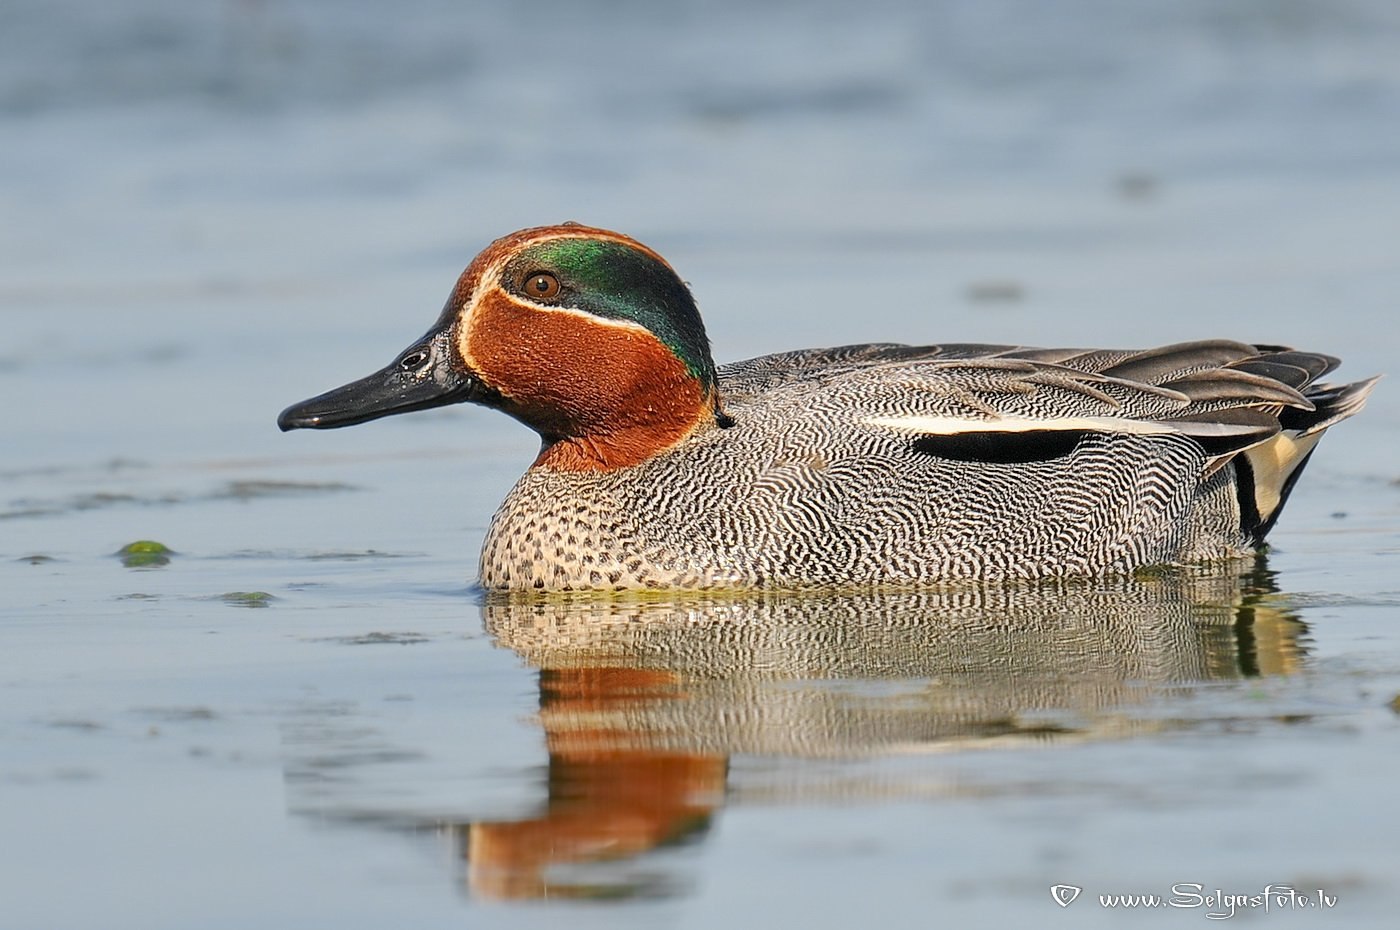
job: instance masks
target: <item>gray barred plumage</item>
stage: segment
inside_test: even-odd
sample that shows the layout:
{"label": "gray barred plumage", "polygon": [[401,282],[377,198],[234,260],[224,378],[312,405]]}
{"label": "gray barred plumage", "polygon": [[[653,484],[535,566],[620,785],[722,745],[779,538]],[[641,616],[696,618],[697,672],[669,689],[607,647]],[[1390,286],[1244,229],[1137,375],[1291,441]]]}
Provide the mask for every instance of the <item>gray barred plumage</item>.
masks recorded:
{"label": "gray barred plumage", "polygon": [[510,493],[491,523],[481,557],[481,583],[489,589],[595,589],[908,585],[938,581],[1020,579],[1127,571],[1145,565],[1241,556],[1252,549],[1275,519],[1289,488],[1271,489],[1278,502],[1265,511],[1256,504],[1250,456],[1281,437],[1308,447],[1277,476],[1290,487],[1320,431],[1360,409],[1372,381],[1334,388],[1311,383],[1337,363],[1326,356],[1214,340],[1141,352],[1026,349],[1000,346],[909,347],[884,344],[771,355],[720,368],[719,390],[733,427],[709,426],[685,442],[633,468],[582,475],[531,469]]}

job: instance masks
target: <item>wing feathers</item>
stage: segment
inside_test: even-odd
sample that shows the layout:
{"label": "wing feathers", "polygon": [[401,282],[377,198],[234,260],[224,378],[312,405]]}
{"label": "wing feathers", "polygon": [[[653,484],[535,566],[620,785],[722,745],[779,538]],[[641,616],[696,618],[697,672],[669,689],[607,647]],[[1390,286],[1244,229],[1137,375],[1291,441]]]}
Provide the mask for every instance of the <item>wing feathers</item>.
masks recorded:
{"label": "wing feathers", "polygon": [[1107,369],[1103,373],[1120,379],[1151,384],[1160,384],[1200,370],[1220,368],[1240,360],[1257,356],[1258,352],[1253,346],[1224,340],[1214,340],[1176,344],[1140,352]]}
{"label": "wing feathers", "polygon": [[[1256,358],[1234,363],[1228,367],[1254,372],[1269,377],[1284,376],[1291,379],[1285,382],[1296,388],[1301,388],[1333,370],[1340,365],[1340,360],[1332,356],[1316,353],[1308,353],[1285,349],[1266,351]],[[1304,374],[1300,376],[1279,370],[1275,375],[1274,365],[1287,366],[1301,370]]]}
{"label": "wing feathers", "polygon": [[[1193,405],[1255,406],[1265,404],[1277,404],[1312,410],[1313,404],[1289,382],[1233,367],[1197,371],[1161,385],[1186,395]],[[1290,371],[1302,373],[1302,369],[1290,367]]]}
{"label": "wing feathers", "polygon": [[[1001,462],[1021,461],[1011,446],[1070,450],[1069,434],[1179,435],[1200,444],[1208,459],[1207,474],[1242,451],[1261,446],[1285,431],[1297,438],[1315,434],[1361,409],[1376,379],[1340,386],[1313,383],[1339,364],[1335,357],[1278,346],[1259,347],[1224,339],[1175,344],[1142,351],[962,344],[931,346],[875,344],[793,352],[750,360],[721,368],[721,389],[731,399],[760,394],[775,403],[792,402],[794,410],[810,409],[814,395],[823,397],[832,410],[847,410],[867,427],[938,439],[922,444],[920,451]],[[1262,485],[1273,486],[1290,478],[1293,444],[1291,439],[1281,467],[1263,467],[1264,453],[1256,455]]]}

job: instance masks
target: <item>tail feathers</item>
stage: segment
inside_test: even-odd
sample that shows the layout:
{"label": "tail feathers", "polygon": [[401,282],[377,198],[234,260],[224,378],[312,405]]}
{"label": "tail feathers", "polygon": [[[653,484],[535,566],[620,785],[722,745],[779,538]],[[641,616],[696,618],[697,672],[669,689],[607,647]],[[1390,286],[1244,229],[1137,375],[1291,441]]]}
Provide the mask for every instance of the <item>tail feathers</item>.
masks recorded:
{"label": "tail feathers", "polygon": [[1327,428],[1361,411],[1379,377],[1344,385],[1317,384],[1311,386],[1303,393],[1314,409],[1286,408],[1278,415],[1282,430],[1270,439],[1246,449],[1235,458],[1242,530],[1255,546],[1260,544],[1272,528],[1316,445]]}
{"label": "tail feathers", "polygon": [[1377,376],[1366,380],[1343,385],[1319,384],[1310,385],[1303,395],[1314,405],[1312,410],[1292,408],[1285,409],[1280,416],[1280,424],[1284,430],[1296,431],[1303,436],[1320,432],[1340,421],[1352,416],[1362,409],[1381,376]]}

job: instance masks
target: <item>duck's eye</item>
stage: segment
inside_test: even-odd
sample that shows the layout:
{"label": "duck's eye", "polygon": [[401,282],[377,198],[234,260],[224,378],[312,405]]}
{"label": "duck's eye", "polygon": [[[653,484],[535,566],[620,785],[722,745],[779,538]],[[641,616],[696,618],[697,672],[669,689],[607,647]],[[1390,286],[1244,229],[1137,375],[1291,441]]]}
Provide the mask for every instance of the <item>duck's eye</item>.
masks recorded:
{"label": "duck's eye", "polygon": [[420,369],[428,362],[430,355],[427,349],[420,348],[412,351],[405,355],[400,359],[398,364],[400,369],[405,372],[414,372]]}
{"label": "duck's eye", "polygon": [[534,272],[526,277],[524,283],[524,290],[527,296],[536,300],[550,300],[556,297],[560,291],[560,283],[555,276],[547,272]]}

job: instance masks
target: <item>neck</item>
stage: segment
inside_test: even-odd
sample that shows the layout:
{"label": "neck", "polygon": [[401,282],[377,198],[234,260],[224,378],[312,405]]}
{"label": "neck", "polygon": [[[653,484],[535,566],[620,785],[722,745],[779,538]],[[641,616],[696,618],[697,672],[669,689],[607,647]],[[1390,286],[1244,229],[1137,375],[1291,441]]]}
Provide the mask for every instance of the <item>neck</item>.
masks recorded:
{"label": "neck", "polygon": [[711,402],[692,377],[663,390],[627,396],[625,405],[609,412],[595,411],[590,416],[568,423],[534,424],[544,438],[544,446],[533,467],[572,472],[603,472],[632,467],[670,449],[715,420]]}
{"label": "neck", "polygon": [[555,471],[576,472],[610,472],[639,465],[651,457],[672,447],[692,433],[692,429],[669,434],[628,432],[560,439],[546,445],[531,467]]}

